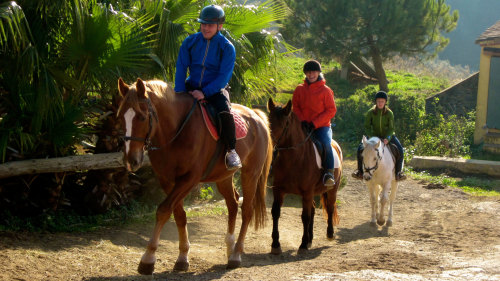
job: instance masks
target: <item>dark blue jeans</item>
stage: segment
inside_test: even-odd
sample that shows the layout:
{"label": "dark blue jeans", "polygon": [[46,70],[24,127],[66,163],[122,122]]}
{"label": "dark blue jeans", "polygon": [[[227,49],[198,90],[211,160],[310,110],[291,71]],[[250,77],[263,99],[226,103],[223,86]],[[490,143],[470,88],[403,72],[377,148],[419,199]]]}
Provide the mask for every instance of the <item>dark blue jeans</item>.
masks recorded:
{"label": "dark blue jeans", "polygon": [[322,144],[325,150],[326,154],[326,156],[323,164],[325,169],[333,169],[334,167],[334,162],[333,151],[331,145],[332,135],[332,131],[331,127],[320,127],[316,129],[315,128],[314,134],[315,138],[319,140]]}

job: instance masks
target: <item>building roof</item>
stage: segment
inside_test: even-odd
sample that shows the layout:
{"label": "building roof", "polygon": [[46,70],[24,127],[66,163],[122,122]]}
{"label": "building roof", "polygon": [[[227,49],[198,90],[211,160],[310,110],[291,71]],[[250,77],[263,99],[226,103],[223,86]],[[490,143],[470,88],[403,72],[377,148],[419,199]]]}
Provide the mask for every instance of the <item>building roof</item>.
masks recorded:
{"label": "building roof", "polygon": [[500,20],[490,27],[477,38],[475,42],[477,44],[483,45],[491,43],[495,44],[500,43]]}

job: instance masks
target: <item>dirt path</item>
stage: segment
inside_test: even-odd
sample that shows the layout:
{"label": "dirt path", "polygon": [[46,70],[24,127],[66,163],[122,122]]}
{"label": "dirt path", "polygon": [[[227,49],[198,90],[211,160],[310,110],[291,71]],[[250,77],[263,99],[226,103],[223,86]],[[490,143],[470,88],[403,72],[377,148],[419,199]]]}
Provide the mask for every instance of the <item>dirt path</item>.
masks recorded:
{"label": "dirt path", "polygon": [[[191,245],[190,260],[191,264],[187,273],[172,272],[173,264],[177,256],[177,233],[174,222],[170,221],[164,230],[157,256],[156,273],[152,276],[139,276],[136,271],[138,263],[154,225],[148,223],[77,234],[24,234],[0,233],[0,280],[215,280],[444,280],[500,280],[500,199],[471,197],[457,189],[428,189],[414,180],[408,180],[400,184],[394,212],[394,225],[389,228],[373,228],[369,226],[369,201],[366,187],[360,182],[349,178],[348,183],[339,194],[341,223],[335,229],[336,240],[326,240],[326,223],[318,211],[315,221],[315,236],[312,249],[307,254],[298,256],[297,252],[302,233],[299,204],[292,196],[288,196],[282,214],[280,230],[283,255],[270,256],[271,232],[271,217],[269,212],[268,226],[262,230],[249,232],[245,246],[246,253],[242,258],[242,267],[234,270],[225,270],[226,259],[224,239],[226,228],[226,216],[216,216],[191,218],[188,223]],[[352,173],[353,161],[347,163],[346,175]]]}

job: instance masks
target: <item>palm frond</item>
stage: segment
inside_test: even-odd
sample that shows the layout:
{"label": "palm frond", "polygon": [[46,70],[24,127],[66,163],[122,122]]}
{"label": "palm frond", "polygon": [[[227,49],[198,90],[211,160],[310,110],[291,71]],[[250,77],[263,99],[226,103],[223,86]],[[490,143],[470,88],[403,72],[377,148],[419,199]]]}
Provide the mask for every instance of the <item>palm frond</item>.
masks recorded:
{"label": "palm frond", "polygon": [[253,5],[237,5],[225,7],[226,19],[225,28],[231,31],[234,36],[238,37],[244,34],[254,32],[259,32],[272,26],[273,25],[277,27],[276,21],[285,19],[288,13],[287,7],[282,1],[268,0],[257,6]]}
{"label": "palm frond", "polygon": [[22,8],[13,1],[9,2],[3,3],[0,6],[0,45],[2,52],[11,51],[19,53],[29,45],[32,43],[32,38],[29,26],[24,15]]}

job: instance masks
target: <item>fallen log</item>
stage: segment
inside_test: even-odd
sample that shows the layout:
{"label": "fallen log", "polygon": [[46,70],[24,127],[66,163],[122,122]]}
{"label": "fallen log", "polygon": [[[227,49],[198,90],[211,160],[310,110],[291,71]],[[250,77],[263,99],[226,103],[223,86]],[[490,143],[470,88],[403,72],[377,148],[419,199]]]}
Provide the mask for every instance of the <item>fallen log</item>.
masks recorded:
{"label": "fallen log", "polygon": [[[57,172],[80,171],[104,169],[111,169],[124,167],[123,160],[123,152],[116,152],[114,153],[106,153],[82,155],[55,158],[41,159],[36,159],[8,162],[0,165],[0,179],[5,178],[28,174],[53,173]],[[150,162],[147,153],[144,157],[143,166],[149,166]]]}

